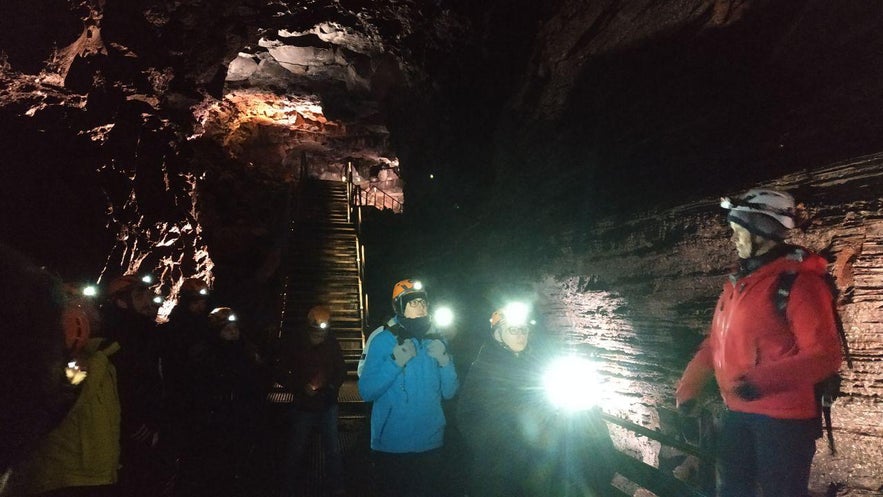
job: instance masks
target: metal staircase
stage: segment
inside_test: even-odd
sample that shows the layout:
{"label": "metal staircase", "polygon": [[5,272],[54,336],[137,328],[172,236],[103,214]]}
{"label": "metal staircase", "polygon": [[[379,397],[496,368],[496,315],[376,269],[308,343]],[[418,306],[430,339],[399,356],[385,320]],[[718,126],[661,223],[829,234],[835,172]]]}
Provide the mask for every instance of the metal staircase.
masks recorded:
{"label": "metal staircase", "polygon": [[351,222],[347,183],[315,180],[306,180],[297,199],[299,204],[295,218],[291,221],[285,291],[281,329],[283,335],[301,327],[310,308],[316,305],[327,305],[332,311],[331,329],[341,346],[350,372],[354,374],[363,346],[364,299],[362,295],[361,262],[362,252],[355,225]]}
{"label": "metal staircase", "polygon": [[[366,313],[366,300],[362,288],[364,250],[359,241],[357,226],[353,221],[353,187],[351,182],[324,181],[306,178],[298,187],[296,198],[297,204],[290,222],[285,268],[286,272],[281,305],[280,339],[303,329],[309,309],[317,305],[327,306],[331,311],[331,329],[343,352],[349,378],[339,391],[340,419],[342,425],[364,423],[367,410],[365,404],[358,394],[356,368],[364,346],[363,330]],[[267,397],[270,402],[276,404],[290,403],[293,396],[277,383]]]}

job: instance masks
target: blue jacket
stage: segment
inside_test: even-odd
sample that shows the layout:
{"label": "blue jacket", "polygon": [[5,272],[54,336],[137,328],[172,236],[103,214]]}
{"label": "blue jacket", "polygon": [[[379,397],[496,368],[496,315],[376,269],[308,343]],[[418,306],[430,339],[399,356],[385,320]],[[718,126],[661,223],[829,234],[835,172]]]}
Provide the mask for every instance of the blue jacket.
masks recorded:
{"label": "blue jacket", "polygon": [[442,399],[452,399],[459,385],[456,371],[452,360],[444,367],[439,367],[437,361],[427,354],[426,347],[433,339],[412,339],[418,354],[401,369],[392,358],[392,350],[397,344],[397,337],[386,326],[373,331],[358,385],[360,394],[365,401],[373,402],[371,424],[371,448],[376,451],[395,453],[420,453],[443,446],[446,421],[442,408]]}

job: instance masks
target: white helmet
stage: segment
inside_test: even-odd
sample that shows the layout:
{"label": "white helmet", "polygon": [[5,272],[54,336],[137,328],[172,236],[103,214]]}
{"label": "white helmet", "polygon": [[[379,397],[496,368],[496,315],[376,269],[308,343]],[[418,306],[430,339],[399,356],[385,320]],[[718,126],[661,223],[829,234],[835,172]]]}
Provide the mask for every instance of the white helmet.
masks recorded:
{"label": "white helmet", "polygon": [[733,211],[763,214],[772,218],[786,228],[791,229],[796,226],[795,221],[796,214],[794,198],[788,193],[767,189],[751,189],[740,197],[733,199],[726,197],[721,199],[721,207]]}

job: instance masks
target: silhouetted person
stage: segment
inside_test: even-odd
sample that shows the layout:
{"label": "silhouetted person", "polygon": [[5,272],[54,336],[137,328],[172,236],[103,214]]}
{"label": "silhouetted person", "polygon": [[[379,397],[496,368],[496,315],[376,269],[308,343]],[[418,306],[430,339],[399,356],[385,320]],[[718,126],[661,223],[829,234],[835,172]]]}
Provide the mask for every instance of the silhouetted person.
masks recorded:
{"label": "silhouetted person", "polygon": [[216,496],[233,495],[242,490],[243,468],[256,440],[254,435],[259,419],[259,405],[263,399],[259,381],[257,358],[240,333],[237,317],[229,307],[221,307],[213,310],[208,317],[208,335],[194,344],[189,351],[194,388],[192,400],[195,423],[191,427],[192,441],[181,477],[178,494],[190,496]]}
{"label": "silhouetted person", "polygon": [[160,375],[156,321],[158,307],[148,281],[137,275],[127,275],[114,279],[107,287],[107,300],[101,308],[102,325],[108,339],[120,344],[120,350],[113,355],[111,359],[117,371],[117,379],[121,410],[121,449],[120,494],[133,497],[144,496],[154,497],[161,493],[172,473],[158,449],[160,440],[160,428],[163,424],[164,410],[162,405],[163,389]]}
{"label": "silhouetted person", "polygon": [[469,370],[459,395],[457,414],[458,426],[471,454],[469,495],[490,497],[499,496],[544,496],[557,494],[556,490],[574,486],[581,489],[585,495],[604,496],[613,475],[610,465],[612,442],[597,412],[559,413],[550,404],[543,382],[543,376],[551,358],[549,349],[540,345],[534,337],[526,305],[510,305],[491,315],[491,339],[484,344]]}
{"label": "silhouetted person", "polygon": [[72,387],[65,374],[67,359],[65,352],[65,336],[62,326],[63,294],[60,282],[9,247],[0,243],[0,292],[6,300],[0,308],[0,335],[4,344],[0,349],[0,362],[3,366],[3,373],[0,377],[0,472],[0,494],[2,494],[14,466],[51,430],[64,418],[76,399],[78,391]]}
{"label": "silhouetted person", "polygon": [[311,434],[316,427],[320,430],[325,461],[327,490],[333,495],[343,495],[345,491],[342,457],[339,440],[338,425],[338,392],[346,377],[346,367],[340,345],[331,333],[331,312],[326,306],[315,306],[308,312],[307,321],[308,326],[298,332],[289,343],[282,360],[277,367],[279,381],[294,394],[290,414],[290,428],[286,458],[282,469],[283,495],[304,495],[304,456]]}

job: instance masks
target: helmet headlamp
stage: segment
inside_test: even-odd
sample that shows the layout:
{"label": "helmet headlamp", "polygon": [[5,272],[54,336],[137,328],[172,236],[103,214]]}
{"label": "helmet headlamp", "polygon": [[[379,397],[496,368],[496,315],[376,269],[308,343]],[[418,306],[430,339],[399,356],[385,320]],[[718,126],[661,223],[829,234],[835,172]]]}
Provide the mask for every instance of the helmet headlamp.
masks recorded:
{"label": "helmet headlamp", "polygon": [[530,309],[528,305],[522,302],[511,302],[503,308],[503,316],[507,325],[513,327],[522,327],[527,325],[529,320]]}

